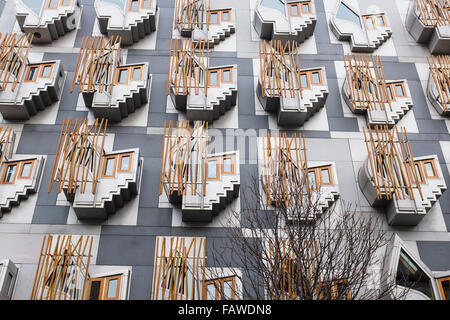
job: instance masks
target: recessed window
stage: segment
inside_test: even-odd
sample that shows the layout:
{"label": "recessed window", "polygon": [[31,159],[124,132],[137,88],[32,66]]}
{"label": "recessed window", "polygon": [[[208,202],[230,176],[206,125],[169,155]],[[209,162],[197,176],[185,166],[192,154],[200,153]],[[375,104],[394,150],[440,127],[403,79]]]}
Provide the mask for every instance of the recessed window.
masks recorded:
{"label": "recessed window", "polygon": [[377,18],[377,22],[378,26],[385,26],[385,24],[384,17],[382,16],[378,16]]}
{"label": "recessed window", "polygon": [[118,300],[120,295],[120,289],[121,275],[116,275],[112,276],[94,278],[89,280],[88,293],[89,300]]}
{"label": "recessed window", "polygon": [[222,11],[222,21],[230,21],[230,11],[228,10],[224,10],[226,11]]}
{"label": "recessed window", "polygon": [[235,299],[236,295],[235,282],[235,277],[228,277],[212,280],[208,280],[204,282],[204,298],[208,300],[230,300]]}
{"label": "recessed window", "polygon": [[293,16],[299,16],[300,14],[299,15],[299,10],[297,4],[290,4],[290,15]]}
{"label": "recessed window", "polygon": [[217,169],[218,163],[217,159],[213,160],[209,160],[208,162],[207,171],[207,177],[210,179],[217,179],[218,177],[218,171]]}
{"label": "recessed window", "polygon": [[310,13],[310,7],[309,3],[303,3],[302,6],[302,13]]}
{"label": "recessed window", "polygon": [[122,84],[126,84],[128,81],[128,68],[121,68],[123,69],[119,69],[119,71],[117,79],[117,83]]}
{"label": "recessed window", "polygon": [[216,291],[215,284],[213,283],[211,283],[207,285],[207,295],[206,299],[209,300],[216,300]]}
{"label": "recessed window", "polygon": [[131,0],[129,8],[130,11],[137,11],[139,8],[139,0]]}
{"label": "recessed window", "polygon": [[24,179],[32,177],[31,176],[32,169],[33,165],[33,161],[23,162],[22,165],[21,171],[19,177]]}
{"label": "recessed window", "polygon": [[131,164],[132,154],[130,153],[126,153],[128,154],[124,154],[120,155],[120,161],[119,168],[119,172],[129,172],[131,169]]}
{"label": "recessed window", "polygon": [[25,82],[26,81],[35,81],[37,76],[38,68],[40,67],[36,66],[30,66],[28,70],[28,71]]}
{"label": "recessed window", "polygon": [[375,28],[372,17],[370,15],[369,17],[365,17],[366,28],[369,29],[373,29]]}
{"label": "recessed window", "polygon": [[437,174],[436,174],[433,161],[425,161],[424,163],[425,173],[427,177],[437,177]]}
{"label": "recessed window", "polygon": [[405,95],[403,88],[404,87],[400,84],[395,86],[396,90],[396,93],[398,97],[404,97]]}
{"label": "recessed window", "polygon": [[217,12],[213,12],[215,13],[211,13],[210,16],[210,23],[213,24],[217,24],[219,23],[218,14]]}
{"label": "recessed window", "polygon": [[209,74],[209,86],[218,86],[218,72],[216,71],[210,71]]}
{"label": "recessed window", "polygon": [[396,280],[397,284],[423,293],[431,299],[435,298],[432,289],[431,279],[402,249],[401,249],[398,263],[397,270]]}
{"label": "recessed window", "polygon": [[141,80],[142,76],[141,77],[142,73],[142,67],[140,66],[138,67],[133,67],[132,76],[131,80]]}
{"label": "recessed window", "polygon": [[108,281],[108,285],[107,296],[108,299],[113,299],[117,297],[118,281],[117,277],[116,279],[112,279]]}
{"label": "recessed window", "polygon": [[13,163],[15,164],[10,164],[6,166],[4,172],[2,182],[5,183],[14,183],[16,175],[17,167],[17,163]]}
{"label": "recessed window", "polygon": [[311,189],[313,190],[316,189],[317,185],[316,175],[315,170],[313,170],[308,172],[308,176],[310,188]]}
{"label": "recessed window", "polygon": [[103,280],[91,280],[90,283],[89,300],[101,300],[101,292],[102,284]]}
{"label": "recessed window", "polygon": [[331,183],[331,179],[330,175],[329,168],[323,168],[325,169],[321,169],[321,182],[324,184],[329,184]]}
{"label": "recessed window", "polygon": [[225,157],[223,161],[223,173],[226,174],[230,174],[234,173],[233,157]]}
{"label": "recessed window", "polygon": [[52,64],[48,64],[46,65],[42,65],[41,70],[41,72],[40,77],[49,78],[51,75],[53,66]]}
{"label": "recessed window", "polygon": [[302,74],[300,75],[301,83],[302,88],[307,88],[309,87],[307,74]]}
{"label": "recessed window", "polygon": [[231,76],[231,69],[226,69],[222,70],[222,81],[225,82],[230,82],[232,81]]}
{"label": "recessed window", "polygon": [[232,280],[228,280],[223,282],[223,299],[228,300],[232,299],[233,297],[233,286],[234,282]]}
{"label": "recessed window", "polygon": [[142,8],[150,8],[151,6],[151,0],[143,0],[142,3]]}
{"label": "recessed window", "polygon": [[60,0],[48,0],[47,4],[47,8],[52,9],[56,9],[58,6],[58,1]]}
{"label": "recessed window", "polygon": [[443,300],[449,300],[450,298],[450,277],[448,277],[444,278],[438,279],[439,288],[441,293],[441,296]]}
{"label": "recessed window", "polygon": [[312,83],[315,84],[320,84],[321,82],[320,77],[320,73],[318,72],[313,72],[312,75]]}
{"label": "recessed window", "polygon": [[116,164],[116,156],[112,156],[110,157],[106,157],[104,161],[104,165],[103,176],[106,177],[113,177],[115,176]]}

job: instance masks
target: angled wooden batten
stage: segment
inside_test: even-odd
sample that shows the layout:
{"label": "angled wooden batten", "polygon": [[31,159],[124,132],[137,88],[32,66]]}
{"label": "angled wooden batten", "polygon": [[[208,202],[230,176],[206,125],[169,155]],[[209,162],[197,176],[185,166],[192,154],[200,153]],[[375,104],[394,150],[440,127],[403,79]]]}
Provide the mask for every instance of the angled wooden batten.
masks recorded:
{"label": "angled wooden batten", "polygon": [[206,193],[206,168],[208,141],[208,123],[195,120],[193,128],[191,128],[188,121],[177,121],[175,129],[171,120],[168,127],[166,121],[164,124],[164,130],[159,189],[159,195],[161,195],[164,187],[170,196],[176,192],[179,195],[185,195],[190,186],[192,196],[200,185],[204,196]]}
{"label": "angled wooden batten", "polygon": [[121,36],[111,36],[107,42],[103,36],[94,37],[88,36],[84,36],[81,45],[79,53],[77,58],[74,75],[72,81],[71,92],[73,92],[75,85],[79,84],[79,92],[97,92],[101,93],[105,91],[111,94],[115,82],[120,55],[121,41]]}
{"label": "angled wooden batten", "polygon": [[210,0],[176,0],[174,10],[174,23],[173,27],[174,31],[180,24],[183,28],[187,28],[192,30],[195,28],[203,29],[206,27],[207,30],[209,30],[210,20],[209,14],[210,6]]}
{"label": "angled wooden batten", "polygon": [[419,10],[419,17],[422,22],[427,26],[442,26],[450,24],[450,5],[448,0],[417,0],[417,6]]}
{"label": "angled wooden batten", "polygon": [[438,93],[438,103],[442,108],[444,112],[448,112],[448,106],[450,103],[450,56],[446,55],[435,56],[427,57],[427,61],[429,66],[430,73]]}
{"label": "angled wooden batten", "polygon": [[14,133],[13,129],[10,127],[6,127],[0,126],[0,166],[6,158],[8,145],[13,137]]}
{"label": "angled wooden batten", "polygon": [[377,199],[387,198],[388,200],[393,198],[398,199],[409,199],[414,200],[414,196],[413,187],[419,191],[420,197],[424,200],[419,182],[417,171],[415,169],[413,155],[407,132],[403,126],[399,128],[395,127],[390,132],[387,126],[375,126],[374,129],[368,128],[363,128],[364,139],[368,155],[368,159],[373,182],[377,195]]}
{"label": "angled wooden batten", "polygon": [[380,56],[376,55],[371,55],[357,54],[351,55],[344,55],[344,61],[350,102],[353,110],[385,110],[385,104],[387,104],[392,112],[391,103],[388,94],[384,71]]}
{"label": "angled wooden batten", "polygon": [[207,97],[207,93],[209,81],[208,77],[209,55],[209,42],[201,40],[194,43],[191,39],[171,39],[170,56],[167,87],[167,95],[171,94],[169,89],[173,88],[175,95],[186,95],[192,92],[198,95],[201,88]]}
{"label": "angled wooden batten", "polygon": [[305,138],[303,134],[294,134],[289,138],[286,133],[280,133],[277,137],[276,133],[272,138],[269,132],[263,139],[263,175],[266,199],[267,205],[271,205],[274,201],[276,206],[282,203],[287,207],[291,205],[300,204],[303,198],[303,191],[310,197],[311,190],[308,177],[308,167]]}
{"label": "angled wooden batten", "polygon": [[50,235],[46,235],[43,239],[40,253],[32,288],[30,300],[81,300],[86,299],[87,291],[87,282],[89,279],[89,268],[91,257],[93,240],[93,236],[81,236],[77,239],[70,235],[60,235],[56,236]]}
{"label": "angled wooden batten", "polygon": [[74,122],[70,119],[64,119],[60,132],[56,154],[52,170],[48,191],[50,194],[54,182],[58,181],[58,193],[60,193],[64,188],[66,192],[75,194],[77,190],[84,194],[88,182],[92,183],[91,193],[95,194],[99,180],[100,173],[102,169],[106,131],[108,120],[102,119],[95,119],[93,124],[89,125],[87,119],[76,119]]}
{"label": "angled wooden batten", "polygon": [[259,42],[260,81],[262,89],[262,97],[288,97],[294,98],[296,92],[300,92],[300,97],[302,97],[302,90],[300,74],[300,62],[298,52],[298,43],[289,41],[283,44],[281,40],[264,41]]}
{"label": "angled wooden batten", "polygon": [[8,83],[12,83],[11,90],[14,91],[25,69],[25,65],[27,64],[27,59],[31,44],[34,36],[31,34],[24,34],[20,35],[15,33],[0,33],[0,91],[6,90]]}
{"label": "angled wooden batten", "polygon": [[204,298],[202,288],[205,277],[206,253],[206,238],[167,237],[156,237],[155,254],[152,293],[152,300],[200,300]]}

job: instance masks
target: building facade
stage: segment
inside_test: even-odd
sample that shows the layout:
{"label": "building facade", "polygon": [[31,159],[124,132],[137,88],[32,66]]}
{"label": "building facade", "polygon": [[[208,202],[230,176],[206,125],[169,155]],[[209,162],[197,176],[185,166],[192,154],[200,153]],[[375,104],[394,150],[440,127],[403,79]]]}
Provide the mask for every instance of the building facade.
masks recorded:
{"label": "building facade", "polygon": [[[318,209],[300,223],[307,223],[345,203],[353,205],[355,216],[378,217],[389,241],[380,251],[380,263],[370,267],[374,287],[393,282],[397,286],[389,298],[396,299],[396,292],[409,287],[407,299],[450,299],[450,192],[446,191],[450,183],[450,61],[449,56],[450,4],[441,0],[43,0],[0,0],[0,271],[0,300],[70,300],[251,299],[253,295],[246,287],[246,271],[240,265],[224,265],[215,258],[214,247],[227,247],[227,228],[234,227],[245,233],[248,227],[249,188],[258,188],[271,209],[294,206],[293,193],[317,202]],[[338,294],[347,279],[331,279],[321,282],[317,298],[356,298],[349,292]],[[297,288],[284,289],[290,298],[297,298]],[[273,250],[273,244],[263,240],[261,250]],[[287,249],[302,244],[283,242]],[[288,278],[295,278],[299,271],[293,268]],[[293,215],[289,223],[299,223]]]}

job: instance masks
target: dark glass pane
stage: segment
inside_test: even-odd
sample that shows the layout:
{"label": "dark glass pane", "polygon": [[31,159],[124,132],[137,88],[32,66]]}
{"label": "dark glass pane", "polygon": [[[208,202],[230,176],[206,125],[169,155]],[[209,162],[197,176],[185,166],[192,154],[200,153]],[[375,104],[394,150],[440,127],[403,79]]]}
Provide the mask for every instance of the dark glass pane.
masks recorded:
{"label": "dark glass pane", "polygon": [[91,288],[89,298],[89,300],[100,300],[100,296],[99,298],[101,286],[101,281],[92,281],[91,284]]}
{"label": "dark glass pane", "polygon": [[4,181],[5,182],[12,182],[12,181],[14,178],[15,173],[17,166],[18,165],[11,165],[7,167],[5,176]]}
{"label": "dark glass pane", "polygon": [[444,294],[444,298],[447,300],[450,300],[450,279],[446,280],[440,281],[440,285]]}
{"label": "dark glass pane", "polygon": [[402,250],[400,253],[399,261],[397,271],[396,280],[397,284],[409,288],[416,290],[423,293],[431,299],[435,298],[434,297],[431,288],[431,283],[430,279],[418,265]]}
{"label": "dark glass pane", "polygon": [[37,67],[31,67],[28,75],[27,80],[31,81],[35,79],[36,74],[37,70]]}

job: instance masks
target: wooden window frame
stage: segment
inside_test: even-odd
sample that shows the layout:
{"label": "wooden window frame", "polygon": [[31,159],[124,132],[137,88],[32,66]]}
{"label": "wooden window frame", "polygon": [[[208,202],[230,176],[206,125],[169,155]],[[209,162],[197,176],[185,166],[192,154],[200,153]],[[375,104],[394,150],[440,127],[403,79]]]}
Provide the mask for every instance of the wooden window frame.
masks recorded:
{"label": "wooden window frame", "polygon": [[[231,9],[223,9],[225,10],[220,10],[220,16],[221,22],[231,22]],[[224,11],[225,12],[228,12],[229,19],[225,20],[223,16]]]}
{"label": "wooden window frame", "polygon": [[[133,66],[129,69],[131,69],[131,71],[129,75],[130,75],[130,79],[128,80],[133,81],[138,81],[142,80],[143,69],[143,65],[135,65],[137,66]],[[140,69],[140,73],[139,78],[133,78],[134,70],[139,68]]]}
{"label": "wooden window frame", "polygon": [[[89,299],[91,291],[92,282],[100,281],[101,285],[100,284],[99,297],[101,297],[97,300],[119,300],[120,294],[121,279],[122,275],[120,274],[118,275],[109,276],[93,278],[89,279],[87,294],[86,299]],[[118,279],[117,285],[116,294],[115,298],[107,298],[108,289],[109,285],[109,281],[114,279]]]}
{"label": "wooden window frame", "polygon": [[[307,172],[308,174],[308,176],[307,177],[310,190],[317,191],[319,190],[319,185],[321,177],[317,176],[320,174],[317,172],[317,168],[309,168]],[[309,173],[312,172],[313,172],[315,177],[315,186],[311,186],[311,181],[309,179]]]}
{"label": "wooden window frame", "polygon": [[[20,169],[19,172],[20,172],[17,177],[19,179],[30,179],[32,175],[33,170],[34,168],[35,160],[28,160],[24,161],[21,161]],[[23,168],[25,164],[31,164],[30,172],[28,176],[22,176]]]}
{"label": "wooden window frame", "polygon": [[[53,69],[54,63],[45,63],[47,64],[42,64],[40,67],[39,74],[39,78],[44,78],[46,79],[51,78],[52,72],[53,74]],[[50,72],[48,76],[43,76],[43,72],[45,67],[46,67],[49,66],[51,67]]]}
{"label": "wooden window frame", "polygon": [[[20,164],[22,163],[19,161],[14,162],[6,163],[1,177],[0,184],[15,184],[15,182],[17,178],[18,173],[21,167]],[[11,182],[6,182],[5,179],[8,167],[12,166],[15,165],[16,165],[16,170],[15,170],[13,178]]]}
{"label": "wooden window frame", "polygon": [[301,14],[305,14],[305,13],[303,10],[303,6],[306,5],[308,6],[308,13],[307,11],[306,14],[308,14],[312,13],[311,10],[311,2],[309,1],[298,2],[299,7],[301,7]]}
{"label": "wooden window frame", "polygon": [[414,161],[414,166],[415,170],[417,167],[419,171],[418,176],[419,179],[418,180],[419,184],[426,184],[425,174],[422,165],[421,161],[416,161],[415,163]]}
{"label": "wooden window frame", "polygon": [[[117,172],[131,172],[132,166],[133,154],[131,151],[130,153],[126,153],[120,154],[119,155],[118,159]],[[125,156],[129,156],[130,158],[127,170],[123,170],[121,169],[122,159],[123,157],[127,157]]]}
{"label": "wooden window frame", "polygon": [[[222,160],[222,164],[221,166],[222,170],[222,174],[226,175],[230,175],[235,174],[235,156],[233,155],[225,155],[227,156],[223,156]],[[225,159],[229,159],[227,158],[231,159],[231,172],[225,172],[224,167],[224,165]]]}
{"label": "wooden window frame", "polygon": [[[372,30],[376,29],[377,25],[376,27],[376,21],[373,20],[374,16],[364,16],[364,24],[366,29],[368,30]],[[370,27],[368,26],[367,21],[367,20],[371,20],[372,22],[372,26]]]}
{"label": "wooden window frame", "polygon": [[[209,180],[220,180],[221,176],[222,165],[221,162],[222,157],[210,157],[212,158],[207,158],[206,169],[206,179]],[[216,161],[216,177],[209,177],[209,171],[208,173],[209,167],[209,162],[211,162],[212,161]]]}
{"label": "wooden window frame", "polygon": [[[422,160],[421,162],[423,167],[424,177],[427,178],[434,179],[439,178],[439,177],[434,161],[434,159],[430,159],[428,160]],[[425,167],[426,162],[427,163],[431,163],[432,167],[432,169],[435,175],[433,176],[428,176],[427,171]]]}
{"label": "wooden window frame", "polygon": [[[118,161],[118,155],[116,154],[114,155],[109,155],[104,157],[103,159],[102,178],[113,178],[116,176],[116,172]],[[112,175],[107,175],[105,174],[107,167],[107,163],[108,159],[112,159],[110,158],[114,158],[114,164],[113,171]]]}
{"label": "wooden window frame", "polygon": [[[311,87],[311,83],[309,75],[309,72],[300,72],[300,84],[302,89],[310,89]],[[301,77],[302,75],[306,75],[307,86],[305,87],[304,88],[301,84]]]}
{"label": "wooden window frame", "polygon": [[[219,25],[223,22],[231,22],[231,9],[224,9],[222,10],[212,10],[208,11],[209,22],[210,20],[211,22],[211,15],[213,14],[217,14],[217,23],[210,23],[215,25]],[[225,12],[227,12],[229,16],[230,17],[226,20],[224,19],[223,14]]]}
{"label": "wooden window frame", "polygon": [[140,0],[140,8],[143,9],[151,9],[152,1],[153,0],[149,0],[149,5],[148,7],[144,6],[144,0]]}
{"label": "wooden window frame", "polygon": [[[236,300],[236,277],[234,276],[229,276],[231,277],[226,277],[222,278],[206,280],[203,283],[203,300],[207,300],[207,286],[211,284],[213,284],[215,288],[215,300]],[[230,299],[225,299],[223,298],[224,294],[224,283],[227,281],[232,281],[232,298]]]}
{"label": "wooden window frame", "polygon": [[[301,8],[299,7],[299,3],[288,3],[289,7],[289,15],[292,17],[300,17],[302,14]],[[297,8],[298,15],[294,15],[292,11],[293,6],[294,7],[298,7]]]}
{"label": "wooden window frame", "polygon": [[[386,27],[386,20],[384,14],[377,14],[375,15],[369,15],[363,16],[364,24],[367,30],[374,30],[378,28],[379,27]],[[370,20],[368,19],[372,20],[372,27],[368,28],[370,27],[367,25],[367,20]],[[383,21],[383,23],[382,25],[378,23],[378,18],[380,18],[380,16]]]}
{"label": "wooden window frame", "polygon": [[[130,68],[128,67],[120,67],[116,69],[118,70],[117,71],[116,84],[120,85],[124,85],[129,83],[128,82],[130,74]],[[126,79],[125,82],[119,82],[120,74],[120,73],[122,70],[126,70],[127,72],[127,74],[125,78]]]}
{"label": "wooden window frame", "polygon": [[[228,67],[226,68],[220,69],[221,77],[221,83],[232,83],[233,81],[233,69],[232,67]],[[229,71],[230,73],[230,79],[229,81],[225,81],[224,78],[224,73],[225,71]]]}
{"label": "wooden window frame", "polygon": [[450,298],[450,297],[446,297],[442,284],[442,282],[446,281],[450,281],[450,276],[446,276],[448,277],[438,278],[437,280],[439,289],[441,294],[441,298],[444,300],[447,300],[447,298]]}
{"label": "wooden window frame", "polygon": [[[320,69],[318,70],[316,70],[310,71],[310,81],[311,85],[323,85],[323,82],[322,73]],[[319,75],[319,83],[314,83],[313,80],[313,75],[314,73],[318,73]]]}
{"label": "wooden window frame", "polygon": [[129,0],[128,9],[129,12],[138,12],[141,8],[141,4],[142,4],[141,0],[137,0],[135,2],[137,1],[138,5],[136,10],[133,10],[132,7],[133,0]]}
{"label": "wooden window frame", "polygon": [[402,98],[406,98],[407,96],[404,84],[403,82],[398,82],[400,83],[394,83],[392,84],[394,87],[401,86],[403,94],[402,96],[398,95],[396,88],[394,89],[396,97]]}
{"label": "wooden window frame", "polygon": [[54,9],[52,10],[58,9],[58,8],[61,4],[62,1],[60,0],[56,0],[56,6],[54,7],[49,7],[49,6],[52,1],[53,0],[47,0],[46,2],[45,9]]}
{"label": "wooden window frame", "polygon": [[[208,87],[220,87],[220,83],[221,79],[220,69],[211,69],[210,71],[209,69],[207,74],[208,80]],[[212,85],[210,81],[210,74],[213,73],[217,73],[217,83],[216,85]]]}
{"label": "wooden window frame", "polygon": [[[32,64],[27,66],[27,71],[24,80],[24,82],[36,82],[38,77],[38,74],[40,74],[40,65]],[[32,68],[36,68],[37,69],[34,75],[33,79],[29,80],[28,77],[30,72]]]}
{"label": "wooden window frame", "polygon": [[[332,166],[322,166],[317,168],[319,173],[320,179],[320,184],[323,185],[334,185],[334,181],[332,171]],[[327,170],[329,175],[330,181],[331,182],[327,183],[323,182],[322,175],[322,170]]]}

